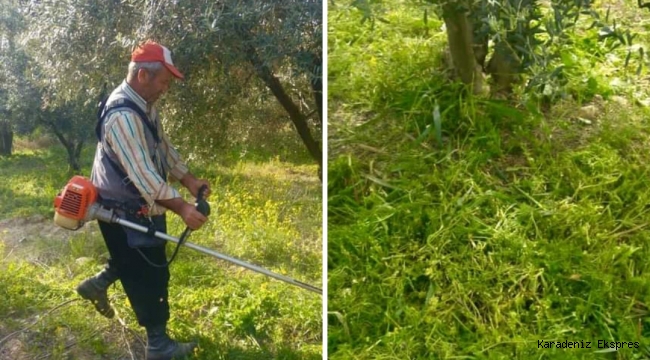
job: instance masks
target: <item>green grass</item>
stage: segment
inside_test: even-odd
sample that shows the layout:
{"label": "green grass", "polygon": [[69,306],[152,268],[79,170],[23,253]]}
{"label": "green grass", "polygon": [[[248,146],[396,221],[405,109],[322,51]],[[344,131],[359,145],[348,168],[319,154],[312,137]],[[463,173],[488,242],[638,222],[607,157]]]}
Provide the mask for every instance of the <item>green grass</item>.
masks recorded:
{"label": "green grass", "polygon": [[[634,69],[582,56],[593,49],[570,49],[577,57],[571,66],[565,92],[571,96],[542,114],[524,103],[514,105],[494,100],[463,96],[458,86],[450,84],[439,61],[446,40],[435,19],[429,22],[429,35],[422,30],[421,11],[396,3],[384,15],[392,24],[376,23],[374,30],[359,25],[360,13],[343,7],[329,8],[330,157],[328,171],[328,351],[331,359],[638,359],[650,357],[650,294],[648,176],[650,170],[648,109],[638,106],[622,106],[608,99],[615,94],[633,103],[648,96],[647,90],[635,85]],[[538,349],[538,341],[592,341],[592,349]],[[589,101],[602,94],[597,117],[589,126],[578,120],[583,101]],[[598,340],[638,342],[639,348],[599,354]],[[441,106],[442,143],[429,131],[435,102]],[[616,76],[625,86],[618,88],[609,83]],[[575,39],[586,39],[590,34],[576,33]]]}
{"label": "green grass", "polygon": [[[0,351],[7,351],[8,343],[17,339],[21,347],[19,353],[30,358],[70,359],[130,358],[129,351],[142,357],[144,332],[139,326],[119,283],[109,289],[109,296],[126,328],[116,320],[110,321],[97,314],[89,304],[79,301],[74,289],[79,282],[101,269],[108,255],[95,223],[75,232],[55,228],[52,221],[54,196],[69,179],[64,154],[57,145],[39,150],[22,150],[9,158],[0,158],[0,171],[3,181],[0,186],[0,252],[0,340],[14,331],[26,330],[0,343]],[[171,334],[183,340],[195,339],[200,342],[196,359],[320,359],[322,355],[322,298],[318,295],[230,264],[187,248],[182,248],[171,268],[170,299],[172,316],[169,326]],[[276,160],[250,162],[245,156],[237,162],[227,159],[228,167],[216,161],[204,166],[198,159],[190,166],[194,173],[211,181],[213,192],[210,200],[212,214],[208,223],[189,237],[190,241],[322,288],[321,187],[313,165],[297,165]],[[179,236],[184,226],[178,217],[170,216],[169,233]],[[94,149],[86,149],[83,156],[83,174],[89,175]],[[226,157],[239,158],[239,154],[222,154]]]}

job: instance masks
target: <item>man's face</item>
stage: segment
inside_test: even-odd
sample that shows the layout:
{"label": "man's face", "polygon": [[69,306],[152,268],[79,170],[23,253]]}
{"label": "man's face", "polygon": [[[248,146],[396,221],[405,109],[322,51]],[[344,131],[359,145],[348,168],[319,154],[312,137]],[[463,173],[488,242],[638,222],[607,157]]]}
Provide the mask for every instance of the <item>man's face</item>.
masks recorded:
{"label": "man's face", "polygon": [[145,99],[148,103],[152,104],[160,98],[169,88],[173,76],[169,70],[165,66],[156,73],[151,72],[144,70],[142,71],[146,71],[146,79],[144,83],[146,89],[147,95]]}

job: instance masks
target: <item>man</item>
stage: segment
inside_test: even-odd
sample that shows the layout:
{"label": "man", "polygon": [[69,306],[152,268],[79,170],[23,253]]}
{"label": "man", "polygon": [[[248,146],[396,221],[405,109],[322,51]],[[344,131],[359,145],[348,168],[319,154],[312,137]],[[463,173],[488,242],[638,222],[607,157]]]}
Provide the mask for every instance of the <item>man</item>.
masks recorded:
{"label": "man", "polygon": [[[164,212],[167,208],[180,216],[188,227],[195,230],[201,227],[207,219],[189,203],[183,200],[178,192],[166,182],[168,173],[173,180],[179,180],[195,198],[201,187],[205,186],[205,197],[210,196],[209,182],[193,177],[161,127],[157,112],[153,105],[168,89],[173,78],[183,79],[183,75],[174,67],[169,49],[157,43],[150,41],[134,49],[131,57],[126,80],[114,90],[100,109],[97,133],[99,139],[90,180],[97,187],[101,203],[117,210],[119,215],[151,226],[160,231],[166,231]],[[169,317],[168,291],[169,271],[166,262],[165,241],[125,228],[118,224],[111,224],[99,221],[99,226],[110,255],[108,265],[103,271],[81,283],[77,288],[79,295],[93,303],[97,311],[109,318],[114,317],[114,311],[108,300],[107,289],[116,279],[120,280],[140,325],[145,327],[148,340],[146,351],[146,360],[166,360],[190,355],[197,344],[191,343],[179,343],[169,338],[166,327]]]}

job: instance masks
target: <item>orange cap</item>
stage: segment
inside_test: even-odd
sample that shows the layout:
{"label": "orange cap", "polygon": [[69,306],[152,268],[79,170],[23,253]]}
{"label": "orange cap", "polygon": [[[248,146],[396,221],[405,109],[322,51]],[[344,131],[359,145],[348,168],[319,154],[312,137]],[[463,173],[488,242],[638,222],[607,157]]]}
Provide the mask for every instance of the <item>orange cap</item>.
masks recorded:
{"label": "orange cap", "polygon": [[165,67],[177,78],[184,79],[184,77],[173,64],[170,50],[166,47],[150,40],[139,46],[133,51],[131,59],[132,62],[162,62]]}

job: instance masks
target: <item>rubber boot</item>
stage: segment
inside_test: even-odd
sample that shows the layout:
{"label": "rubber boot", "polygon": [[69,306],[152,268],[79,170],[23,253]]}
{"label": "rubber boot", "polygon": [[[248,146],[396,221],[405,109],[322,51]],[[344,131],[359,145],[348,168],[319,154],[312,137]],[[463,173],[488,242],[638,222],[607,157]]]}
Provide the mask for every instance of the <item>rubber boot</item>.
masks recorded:
{"label": "rubber boot", "polygon": [[97,311],[102,315],[110,319],[114,317],[115,313],[108,300],[107,291],[108,287],[118,279],[118,276],[115,271],[110,268],[106,268],[94,276],[85,280],[77,286],[76,291],[84,299],[91,301]]}
{"label": "rubber boot", "polygon": [[166,332],[166,325],[151,327],[147,327],[147,334],[148,340],[145,360],[161,360],[184,359],[191,355],[194,349],[198,345],[195,343],[181,343],[170,339]]}

